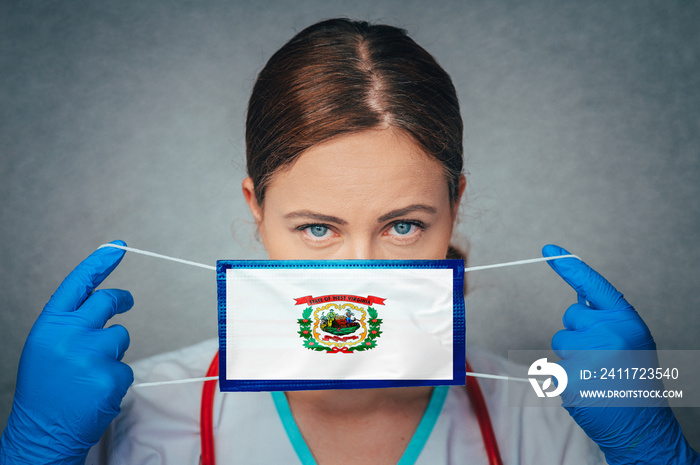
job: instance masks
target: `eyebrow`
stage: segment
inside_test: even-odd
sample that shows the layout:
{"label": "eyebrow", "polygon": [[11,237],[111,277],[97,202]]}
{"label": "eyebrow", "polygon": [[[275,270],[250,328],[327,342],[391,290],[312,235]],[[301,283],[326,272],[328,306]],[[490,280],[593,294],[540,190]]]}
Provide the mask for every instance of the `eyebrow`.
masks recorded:
{"label": "eyebrow", "polygon": [[385,214],[378,218],[377,222],[381,223],[382,222],[396,218],[418,210],[427,212],[433,214],[437,213],[437,209],[431,206],[420,204],[415,204],[403,208],[391,211]]}
{"label": "eyebrow", "polygon": [[306,218],[313,219],[318,221],[334,223],[344,225],[348,222],[336,216],[327,215],[310,211],[311,210],[298,210],[284,215],[284,219],[299,218]]}
{"label": "eyebrow", "polygon": [[[343,225],[347,224],[347,221],[341,218],[335,216],[318,213],[310,210],[299,210],[288,213],[284,215],[284,219],[302,218],[306,218],[315,220]],[[424,211],[433,214],[437,213],[437,209],[431,206],[420,204],[414,204],[403,208],[394,210],[387,213],[378,218],[376,222],[380,223],[403,216],[414,211]]]}

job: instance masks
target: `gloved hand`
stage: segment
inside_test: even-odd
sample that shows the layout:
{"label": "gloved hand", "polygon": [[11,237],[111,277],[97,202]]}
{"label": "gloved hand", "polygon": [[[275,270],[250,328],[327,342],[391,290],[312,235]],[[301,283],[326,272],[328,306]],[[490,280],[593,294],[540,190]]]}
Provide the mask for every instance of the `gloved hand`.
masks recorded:
{"label": "gloved hand", "polygon": [[[111,421],[119,413],[121,401],[133,381],[132,369],[120,361],[129,344],[129,334],[123,326],[116,325],[103,329],[106,322],[115,314],[124,312],[133,306],[133,298],[127,290],[94,290],[120,262],[125,252],[115,248],[102,248],[94,252],[68,275],[46,305],[29,333],[21,357],[12,411],[0,443],[0,464],[83,464],[90,448],[97,443]],[[125,245],[121,240],[114,244]]]}
{"label": "gloved hand", "polygon": [[[577,292],[580,302],[569,306],[563,317],[565,329],[556,333],[552,340],[552,348],[562,360],[558,363],[565,368],[569,376],[569,383],[562,394],[563,404],[569,413],[588,435],[602,449],[609,464],[700,464],[700,454],[692,450],[685,439],[671,409],[663,402],[657,407],[582,407],[581,399],[577,397],[578,389],[576,376],[580,369],[590,369],[603,366],[598,358],[603,350],[615,351],[638,350],[656,351],[656,346],[647,326],[636,311],[610,283],[583,262],[573,257],[548,261],[549,265]],[[543,256],[552,256],[570,254],[565,250],[552,244],[543,248]]]}

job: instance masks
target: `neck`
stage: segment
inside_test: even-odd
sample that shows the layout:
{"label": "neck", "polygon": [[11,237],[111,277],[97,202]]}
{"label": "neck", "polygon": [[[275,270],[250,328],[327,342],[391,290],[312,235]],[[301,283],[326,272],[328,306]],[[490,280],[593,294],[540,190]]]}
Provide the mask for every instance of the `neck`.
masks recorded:
{"label": "neck", "polygon": [[[394,388],[357,389],[337,390],[299,391],[285,392],[292,411],[299,409],[310,409],[325,415],[342,415],[346,416],[359,415],[366,415],[368,411],[373,411],[389,409],[393,409],[400,405],[403,409],[411,405],[427,405],[432,394],[433,387],[400,387]],[[343,402],[336,402],[342,397]]]}

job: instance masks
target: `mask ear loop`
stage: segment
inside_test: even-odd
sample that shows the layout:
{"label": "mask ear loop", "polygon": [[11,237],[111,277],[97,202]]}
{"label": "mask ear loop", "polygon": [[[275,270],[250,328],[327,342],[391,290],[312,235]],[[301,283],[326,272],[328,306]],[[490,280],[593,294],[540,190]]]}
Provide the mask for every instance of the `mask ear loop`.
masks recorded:
{"label": "mask ear loop", "polygon": [[595,309],[592,304],[588,301],[587,301],[583,295],[579,294],[577,294],[577,299],[579,304],[585,305],[591,308],[591,309]]}

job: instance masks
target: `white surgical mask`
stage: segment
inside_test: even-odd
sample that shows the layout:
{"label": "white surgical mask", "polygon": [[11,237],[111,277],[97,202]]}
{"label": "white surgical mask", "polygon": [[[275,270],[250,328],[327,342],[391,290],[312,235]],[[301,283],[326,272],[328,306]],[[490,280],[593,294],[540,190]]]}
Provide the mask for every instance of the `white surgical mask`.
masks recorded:
{"label": "white surgical mask", "polygon": [[371,260],[267,261],[218,261],[217,268],[219,299],[220,371],[221,389],[237,391],[320,389],[465,384],[465,344],[463,287],[464,262],[460,260]]}

